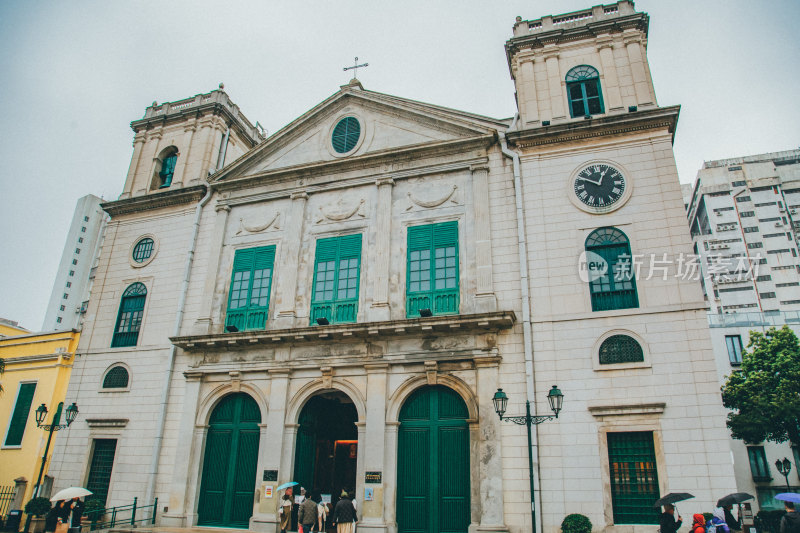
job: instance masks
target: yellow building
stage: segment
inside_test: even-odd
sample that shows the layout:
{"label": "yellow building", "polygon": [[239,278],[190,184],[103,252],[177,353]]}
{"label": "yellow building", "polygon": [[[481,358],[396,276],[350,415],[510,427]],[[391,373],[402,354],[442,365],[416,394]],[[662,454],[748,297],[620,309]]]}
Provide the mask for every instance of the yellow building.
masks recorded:
{"label": "yellow building", "polygon": [[[6,514],[8,510],[22,508],[33,495],[49,433],[36,426],[36,410],[42,403],[47,406],[48,412],[44,424],[50,424],[60,402],[64,400],[72,369],[74,354],[81,334],[76,330],[31,333],[19,327],[13,322],[0,319],[0,358],[4,363],[4,371],[0,377],[3,391],[0,395],[0,492],[8,493],[9,487],[14,495],[11,501],[0,501],[0,514]],[[54,431],[47,458],[49,464],[56,439],[61,432]],[[43,476],[42,491],[45,496],[50,486],[49,480]],[[67,405],[63,407],[61,423],[65,423]],[[48,464],[43,472],[46,476]]]}

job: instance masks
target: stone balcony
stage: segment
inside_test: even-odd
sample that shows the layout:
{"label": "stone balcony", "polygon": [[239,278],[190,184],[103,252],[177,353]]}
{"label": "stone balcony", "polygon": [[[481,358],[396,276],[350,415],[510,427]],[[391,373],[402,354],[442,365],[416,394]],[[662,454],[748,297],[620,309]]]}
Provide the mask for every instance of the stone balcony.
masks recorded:
{"label": "stone balcony", "polygon": [[574,28],[595,22],[607,21],[630,15],[636,14],[633,3],[628,0],[622,0],[614,4],[595,6],[589,9],[554,16],[550,15],[535,20],[525,21],[518,17],[513,29],[515,37],[524,37],[536,33],[544,33],[549,31]]}

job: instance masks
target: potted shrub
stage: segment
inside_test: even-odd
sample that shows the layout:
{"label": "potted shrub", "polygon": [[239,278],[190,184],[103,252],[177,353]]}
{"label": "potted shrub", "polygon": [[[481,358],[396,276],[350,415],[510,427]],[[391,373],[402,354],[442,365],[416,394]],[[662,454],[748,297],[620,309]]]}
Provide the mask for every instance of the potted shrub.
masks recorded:
{"label": "potted shrub", "polygon": [[27,502],[24,509],[25,513],[31,517],[32,533],[43,533],[45,526],[45,518],[52,506],[48,498],[42,497],[36,497]]}
{"label": "potted shrub", "polygon": [[591,533],[592,529],[592,525],[588,517],[584,515],[575,513],[566,516],[562,522],[561,529],[563,533]]}
{"label": "potted shrub", "polygon": [[102,501],[98,499],[90,499],[86,501],[82,517],[82,522],[87,521],[91,523],[93,530],[95,524],[103,519],[103,514],[105,507]]}

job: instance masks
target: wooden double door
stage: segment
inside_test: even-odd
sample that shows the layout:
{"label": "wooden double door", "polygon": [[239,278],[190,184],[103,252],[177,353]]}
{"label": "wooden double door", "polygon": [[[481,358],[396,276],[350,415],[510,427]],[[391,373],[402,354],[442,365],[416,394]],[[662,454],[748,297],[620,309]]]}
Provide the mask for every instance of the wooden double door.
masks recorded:
{"label": "wooden double door", "polygon": [[415,391],[401,408],[398,439],[397,508],[398,533],[466,533],[470,522],[470,482],[468,413],[467,408],[460,396],[451,389],[441,386],[428,386]]}
{"label": "wooden double door", "polygon": [[260,409],[253,398],[243,393],[234,393],[223,398],[212,413],[207,434],[198,508],[198,525],[239,528],[247,528],[252,515],[260,434],[259,425],[261,421]]}

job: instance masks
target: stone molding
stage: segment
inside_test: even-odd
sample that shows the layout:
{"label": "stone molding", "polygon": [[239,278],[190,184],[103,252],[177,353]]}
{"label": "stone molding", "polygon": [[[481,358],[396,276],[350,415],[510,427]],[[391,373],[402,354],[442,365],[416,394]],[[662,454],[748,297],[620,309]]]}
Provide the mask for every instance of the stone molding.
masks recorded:
{"label": "stone molding", "polygon": [[144,212],[172,206],[195,203],[199,202],[205,195],[207,188],[204,184],[180,189],[172,190],[109,202],[102,203],[100,206],[112,218],[123,215]]}
{"label": "stone molding", "polygon": [[123,418],[111,418],[107,419],[86,419],[87,424],[91,428],[123,428],[127,426],[129,419]]}
{"label": "stone molding", "polygon": [[662,415],[667,404],[663,402],[656,402],[654,403],[643,403],[623,405],[599,406],[589,406],[588,410],[594,417],[617,416],[648,415]]}

